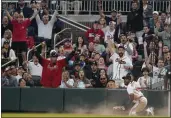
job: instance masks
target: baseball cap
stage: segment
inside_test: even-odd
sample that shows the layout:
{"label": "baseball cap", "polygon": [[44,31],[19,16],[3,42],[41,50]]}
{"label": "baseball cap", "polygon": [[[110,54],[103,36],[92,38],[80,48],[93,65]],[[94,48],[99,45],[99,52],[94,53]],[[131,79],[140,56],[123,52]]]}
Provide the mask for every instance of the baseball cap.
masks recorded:
{"label": "baseball cap", "polygon": [[50,57],[58,57],[58,55],[56,51],[57,50],[51,50],[50,53]]}
{"label": "baseball cap", "polygon": [[98,62],[94,61],[90,64],[92,65],[96,65],[97,67],[97,63]]}
{"label": "baseball cap", "polygon": [[125,47],[123,46],[119,46],[118,49],[121,48],[125,50]]}
{"label": "baseball cap", "polygon": [[153,11],[153,14],[155,14],[159,15],[159,12],[157,11]]}
{"label": "baseball cap", "polygon": [[126,79],[131,80],[131,76],[129,75],[125,75],[127,76],[123,76],[122,79]]}
{"label": "baseball cap", "polygon": [[114,9],[110,12],[116,12],[118,11]]}

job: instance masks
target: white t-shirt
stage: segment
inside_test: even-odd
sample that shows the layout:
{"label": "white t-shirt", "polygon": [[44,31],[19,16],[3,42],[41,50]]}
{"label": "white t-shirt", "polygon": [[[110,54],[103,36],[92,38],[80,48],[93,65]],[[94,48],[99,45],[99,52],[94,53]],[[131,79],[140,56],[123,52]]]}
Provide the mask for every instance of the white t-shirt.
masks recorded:
{"label": "white t-shirt", "polygon": [[137,102],[138,98],[141,98],[139,97],[144,96],[142,92],[138,89],[136,89],[140,87],[141,86],[137,83],[139,82],[132,81],[134,82],[130,82],[127,87],[127,91],[129,95],[132,94],[134,94],[134,102]]}
{"label": "white t-shirt", "polygon": [[107,30],[105,34],[105,40],[106,44],[107,42],[108,37],[107,39],[108,35],[112,41],[112,43],[114,38],[115,28],[113,31]]}
{"label": "white t-shirt", "polygon": [[36,15],[36,20],[38,27],[38,37],[43,37],[49,39],[51,39],[52,35],[52,32],[53,26],[56,20],[57,12],[58,11],[55,11],[50,21],[46,24],[44,24],[42,20],[41,21],[39,15]]}
{"label": "white t-shirt", "polygon": [[21,77],[23,76],[18,75],[14,77],[17,79],[17,83],[19,84],[19,79],[23,78]]}
{"label": "white t-shirt", "polygon": [[[124,58],[120,58],[118,54],[116,53],[114,53],[110,58],[111,61],[112,59],[113,63],[113,78],[111,79],[115,80],[120,79],[122,80],[122,77],[125,76],[126,76],[129,71],[124,68],[124,66],[133,66],[132,63],[132,62],[129,57],[125,56],[122,57]],[[119,62],[117,60],[119,59],[125,62],[125,64],[119,64]]]}
{"label": "white t-shirt", "polygon": [[[17,58],[13,49],[10,49],[9,53],[9,57],[12,61],[13,60]],[[4,58],[3,54],[1,58],[4,59],[5,57]]]}
{"label": "white t-shirt", "polygon": [[85,87],[85,83],[81,80],[79,81],[78,82],[77,88],[84,89]]}
{"label": "white t-shirt", "polygon": [[29,62],[28,65],[29,70],[31,74],[32,75],[36,76],[40,76],[41,78],[42,74],[42,69],[43,69],[41,65],[39,63],[36,65],[35,66],[34,62]]}
{"label": "white t-shirt", "polygon": [[[168,70],[164,68],[160,68],[153,66],[153,79],[155,80],[154,83],[155,83],[153,87],[154,88],[164,89],[164,76],[166,75],[167,71]],[[160,75],[160,76],[159,77],[159,75]]]}
{"label": "white t-shirt", "polygon": [[[139,78],[137,82],[139,82],[140,86],[143,87],[149,87],[152,83],[152,79],[151,81],[152,78],[148,76],[146,79],[143,77],[145,76],[143,76]],[[145,80],[146,81],[147,84],[145,84]]]}
{"label": "white t-shirt", "polygon": [[[160,68],[153,66],[153,77],[155,80],[155,82],[159,82],[165,79],[162,78],[164,77],[162,76],[166,75],[167,71],[168,70],[164,68]],[[162,77],[159,77],[159,73],[161,76]]]}
{"label": "white t-shirt", "polygon": [[[73,79],[68,79],[68,81],[66,83],[73,87],[74,81]],[[60,88],[68,88],[62,80],[61,83]]]}

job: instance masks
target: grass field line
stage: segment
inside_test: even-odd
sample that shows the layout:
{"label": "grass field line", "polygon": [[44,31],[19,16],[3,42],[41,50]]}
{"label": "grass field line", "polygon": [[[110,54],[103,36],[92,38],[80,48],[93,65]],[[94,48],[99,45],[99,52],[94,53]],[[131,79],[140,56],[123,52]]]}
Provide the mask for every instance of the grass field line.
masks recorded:
{"label": "grass field line", "polygon": [[[66,114],[52,113],[2,113],[2,118],[10,118],[14,117],[12,118],[16,117],[14,118],[27,117],[38,117],[36,118],[40,117],[42,118],[45,117],[130,117],[128,116],[122,116],[108,115],[91,114]],[[150,116],[145,116],[146,118]]]}

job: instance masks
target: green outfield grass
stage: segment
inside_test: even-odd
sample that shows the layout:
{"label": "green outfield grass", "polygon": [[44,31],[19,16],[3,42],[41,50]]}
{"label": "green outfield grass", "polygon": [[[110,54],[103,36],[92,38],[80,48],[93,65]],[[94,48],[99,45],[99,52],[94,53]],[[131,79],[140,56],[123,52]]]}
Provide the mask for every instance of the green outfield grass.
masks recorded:
{"label": "green outfield grass", "polygon": [[72,117],[76,118],[74,117],[129,117],[127,116],[122,116],[108,115],[104,115],[90,114],[65,114],[51,113],[2,113],[2,118],[9,118],[13,117],[17,118],[24,117],[37,117],[41,118],[46,117],[60,117],[61,118]]}

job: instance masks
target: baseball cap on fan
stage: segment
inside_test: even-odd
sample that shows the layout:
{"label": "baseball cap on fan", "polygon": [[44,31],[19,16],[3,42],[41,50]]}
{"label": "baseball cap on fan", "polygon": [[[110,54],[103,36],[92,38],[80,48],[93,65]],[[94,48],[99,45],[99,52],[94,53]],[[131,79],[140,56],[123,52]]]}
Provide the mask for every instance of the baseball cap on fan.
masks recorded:
{"label": "baseball cap on fan", "polygon": [[117,13],[117,10],[113,9],[111,12]]}
{"label": "baseball cap on fan", "polygon": [[126,79],[131,80],[131,75],[127,74],[127,75],[122,77],[122,79]]}
{"label": "baseball cap on fan", "polygon": [[157,11],[153,11],[153,14],[159,15],[159,12]]}
{"label": "baseball cap on fan", "polygon": [[50,53],[50,57],[58,57],[58,55],[56,51],[57,50],[51,50]]}

